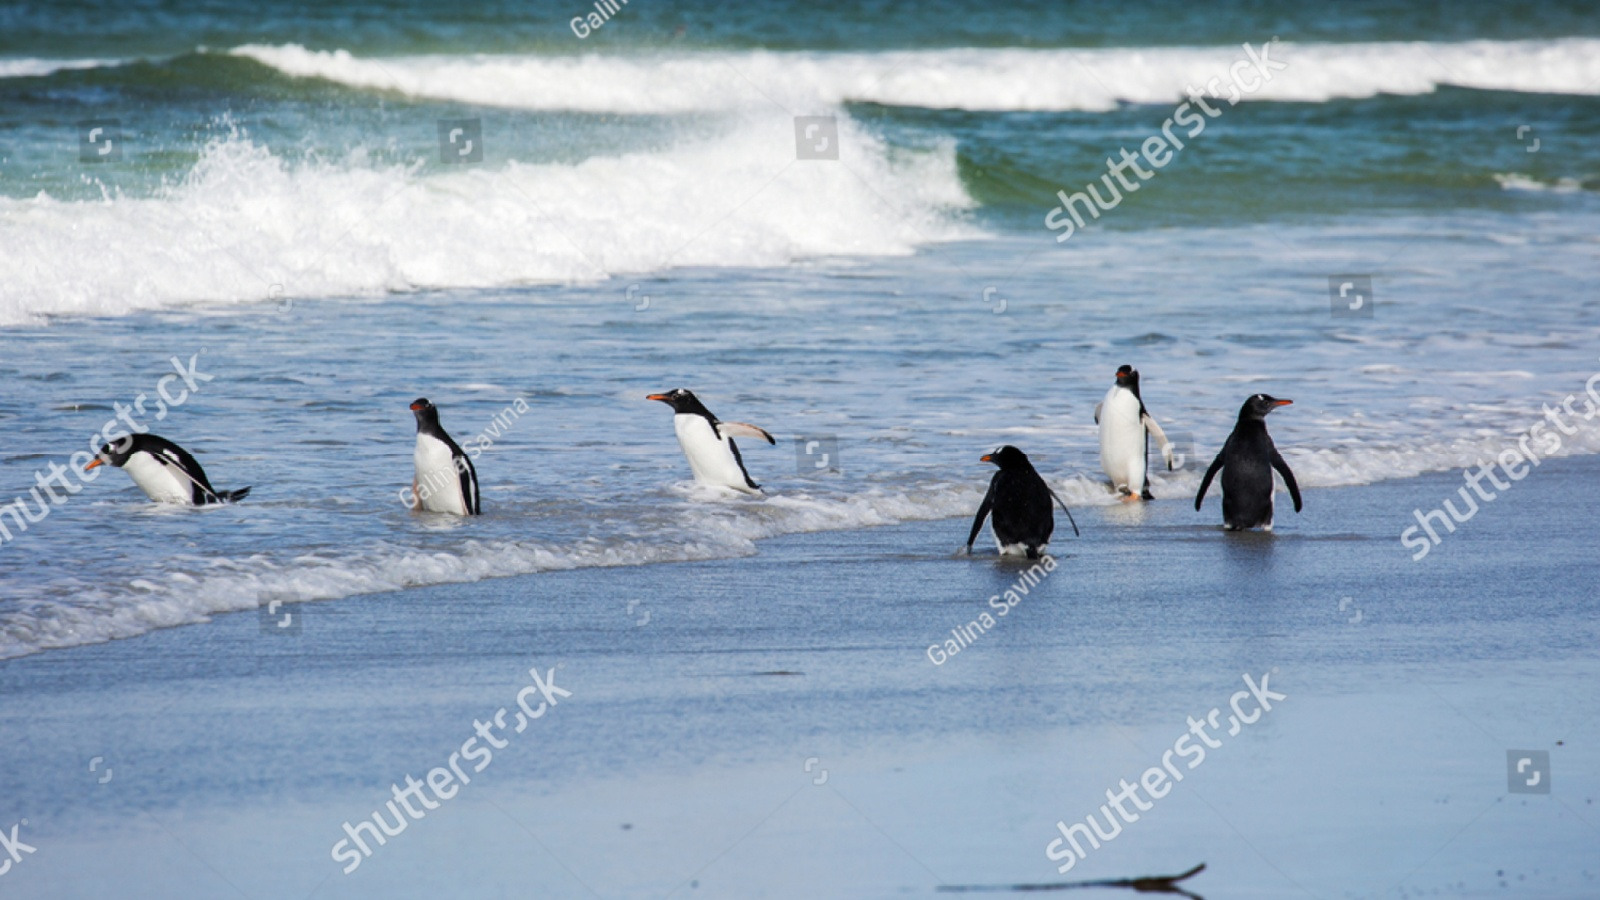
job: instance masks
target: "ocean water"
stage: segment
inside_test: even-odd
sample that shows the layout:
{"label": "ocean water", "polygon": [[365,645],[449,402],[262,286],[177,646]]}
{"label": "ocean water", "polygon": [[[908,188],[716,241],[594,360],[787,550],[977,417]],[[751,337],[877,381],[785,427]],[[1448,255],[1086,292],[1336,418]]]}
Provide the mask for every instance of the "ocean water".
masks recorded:
{"label": "ocean water", "polygon": [[[1308,493],[1469,465],[1498,451],[1599,371],[1600,21],[1585,3],[1432,7],[1126,3],[1113,12],[1042,3],[997,13],[986,5],[630,4],[583,39],[569,26],[578,4],[332,3],[309,7],[144,2],[0,6],[0,348],[1,503],[28,496],[38,474],[91,446],[118,409],[146,397],[138,422],[194,451],[218,487],[254,486],[248,503],[191,513],[151,506],[120,471],[62,488],[48,515],[0,537],[0,658],[200,624],[217,613],[552,570],[744,556],[775,535],[967,516],[988,478],[977,456],[1004,441],[1022,446],[1073,504],[1114,503],[1099,478],[1092,412],[1119,363],[1142,369],[1146,403],[1185,450],[1186,466],[1156,482],[1157,497],[1187,498],[1246,395],[1262,390],[1297,401],[1270,424]],[[1247,43],[1285,65],[1260,90],[1227,104],[1162,169],[1064,242],[1045,223],[1058,198],[1102,177],[1107,157],[1159,133],[1191,86],[1226,77]],[[723,498],[691,486],[665,410],[645,393],[692,387],[719,416],[763,425],[780,443],[743,449],[767,499]],[[463,523],[407,513],[397,493],[411,482],[411,399],[429,396],[458,440],[475,438],[486,516]],[[836,159],[802,159],[796,116],[830,116]],[[1329,278],[1369,277],[1371,317],[1336,315]],[[204,373],[181,404],[152,411],[174,361]],[[1600,451],[1600,434],[1589,428],[1566,440],[1562,454]],[[1411,510],[1394,511],[1395,554]],[[448,132],[477,142],[462,162]]]}
{"label": "ocean water", "polygon": [[[0,716],[0,885],[8,896],[921,897],[941,887],[1146,876],[1208,863],[1194,893],[1220,897],[1591,897],[1597,790],[1594,516],[1600,409],[1600,24],[1593,2],[972,4],[628,2],[605,18],[574,2],[0,0]],[[956,556],[992,470],[978,456],[1005,442],[1025,449],[1084,528],[1056,532],[1057,569],[1003,618],[940,661],[936,649],[1021,577],[1007,561]],[[519,688],[536,665],[573,692],[459,798],[346,876],[329,850],[405,776],[438,764]],[[1105,788],[1157,761],[1190,714],[1223,704],[1245,673],[1272,676],[1282,708],[1221,749],[1164,803],[1063,876],[1046,853],[1060,823],[1095,813]],[[1301,514],[1281,502],[1274,534],[1223,535],[1216,493],[1198,513],[1191,498],[1247,395],[1293,398],[1268,424],[1305,493]],[[1181,457],[1153,480],[1154,503],[1122,506],[1100,476],[1093,408],[1126,363]],[[117,469],[71,473],[122,421],[188,447],[220,489],[252,487],[245,502],[195,511],[154,505]],[[694,485],[657,391],[690,387],[722,418],[766,427],[778,444],[740,443],[763,497],[731,496]],[[1565,403],[1576,424],[1538,469],[1414,562],[1404,531]],[[474,456],[485,514],[464,521],[407,510],[417,396]],[[1550,794],[1519,792],[1507,753],[1547,753]],[[1058,206],[1091,187],[1104,202],[1068,232]]]}

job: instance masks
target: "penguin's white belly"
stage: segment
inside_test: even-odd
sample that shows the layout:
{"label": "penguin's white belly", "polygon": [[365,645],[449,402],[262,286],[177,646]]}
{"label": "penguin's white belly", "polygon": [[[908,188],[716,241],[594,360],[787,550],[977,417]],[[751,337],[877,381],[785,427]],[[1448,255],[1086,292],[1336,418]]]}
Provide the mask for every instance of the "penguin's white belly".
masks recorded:
{"label": "penguin's white belly", "polygon": [[416,492],[420,508],[426,511],[463,515],[469,514],[461,485],[461,473],[456,469],[452,450],[444,442],[425,434],[418,434],[414,456]]}
{"label": "penguin's white belly", "polygon": [[122,467],[151,500],[156,502],[193,505],[193,485],[181,471],[161,462],[147,452],[140,451],[131,455]]}
{"label": "penguin's white belly", "polygon": [[675,432],[696,480],[700,483],[727,487],[747,493],[758,493],[749,484],[743,469],[734,455],[728,439],[717,433],[706,418],[697,414],[678,413],[674,417]]}
{"label": "penguin's white belly", "polygon": [[1102,468],[1114,486],[1139,494],[1144,488],[1146,476],[1146,432],[1140,413],[1140,403],[1130,390],[1114,387],[1106,396],[1102,404],[1099,432]]}

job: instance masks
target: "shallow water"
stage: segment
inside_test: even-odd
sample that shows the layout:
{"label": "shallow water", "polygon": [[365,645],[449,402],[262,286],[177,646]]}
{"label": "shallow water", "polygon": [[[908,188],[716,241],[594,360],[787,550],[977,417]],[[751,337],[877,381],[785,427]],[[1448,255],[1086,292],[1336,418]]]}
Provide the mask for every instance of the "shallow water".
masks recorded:
{"label": "shallow water", "polygon": [[[562,572],[410,590],[296,608],[291,630],[252,611],[193,628],[0,662],[0,723],[13,736],[0,784],[37,853],[5,877],[22,896],[169,895],[771,897],[931,896],[938,885],[1041,883],[1177,872],[1207,862],[1190,887],[1202,897],[1586,897],[1599,875],[1589,863],[1596,772],[1594,560],[1575,528],[1595,500],[1593,458],[1552,461],[1464,525],[1422,563],[1412,563],[1382,526],[1392,513],[1433,503],[1460,482],[1453,472],[1309,494],[1307,510],[1270,535],[1226,536],[1178,502],[1082,509],[1083,538],[1058,541],[1056,568],[966,647],[937,665],[927,651],[1017,583],[1017,565],[948,553],[966,532],[963,519],[775,538],[754,558]],[[346,874],[331,856],[345,824],[371,814],[408,773],[421,779],[526,687],[534,665],[572,694],[507,742],[471,783]],[[1177,758],[1186,779],[1063,876],[1045,853],[1059,820],[1083,821],[1123,779],[1136,779],[1213,707],[1222,711],[1213,749]],[[1548,751],[1550,794],[1508,794],[1507,750]],[[1229,702],[1247,674],[1287,699],[1228,737]]]}
{"label": "shallow water", "polygon": [[[90,445],[106,423],[144,392],[151,408],[174,357],[208,377],[179,407],[133,420],[193,450],[219,488],[254,485],[248,503],[186,515],[151,507],[121,472],[108,470],[2,546],[0,570],[9,589],[0,607],[5,655],[140,633],[275,599],[291,602],[553,569],[748,555],[763,536],[970,514],[988,477],[977,456],[1006,441],[1024,448],[1072,504],[1112,503],[1100,480],[1092,413],[1119,362],[1142,368],[1145,399],[1185,456],[1182,471],[1161,474],[1157,496],[1190,496],[1244,397],[1259,390],[1297,400],[1268,423],[1305,488],[1358,484],[1469,464],[1497,453],[1600,369],[1589,277],[1594,234],[1559,219],[1542,224],[1537,273],[1519,265],[1529,251],[1460,231],[1420,233],[1424,223],[1140,234],[1072,250],[1016,238],[942,244],[913,256],[872,261],[829,259],[781,270],[686,269],[639,280],[633,304],[620,285],[413,293],[378,301],[329,300],[185,310],[11,330],[5,369],[22,386],[3,402],[19,496],[29,474]],[[758,423],[780,437],[776,448],[744,442],[745,463],[771,499],[716,498],[691,485],[665,409],[645,394],[687,385],[723,418]],[[408,513],[400,495],[411,483],[411,398],[438,403],[445,427],[475,453],[486,515],[466,523]],[[1373,268],[1377,310],[1373,319],[1332,318],[1323,271]],[[1563,453],[1600,450],[1600,434],[1590,425],[1566,440]],[[983,299],[986,283],[1003,285],[1003,305]],[[1516,291],[1515,311],[1484,297]],[[1400,510],[1393,534],[1411,524]]]}

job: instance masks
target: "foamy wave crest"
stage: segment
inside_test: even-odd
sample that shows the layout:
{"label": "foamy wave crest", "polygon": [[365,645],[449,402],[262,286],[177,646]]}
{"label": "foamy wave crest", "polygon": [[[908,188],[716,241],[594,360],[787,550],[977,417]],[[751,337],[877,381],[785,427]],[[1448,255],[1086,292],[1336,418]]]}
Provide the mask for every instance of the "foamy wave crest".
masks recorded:
{"label": "foamy wave crest", "polygon": [[[1103,111],[1123,102],[1172,104],[1182,99],[1189,84],[1202,91],[1213,77],[1227,84],[1231,65],[1246,56],[1242,48],[959,49],[862,53],[715,51],[691,54],[606,56],[465,56],[358,58],[343,50],[313,51],[297,45],[246,45],[232,51],[292,76],[319,78],[359,88],[400,92],[411,96],[526,109],[669,114],[780,104],[801,114],[852,101],[904,106],[974,110]],[[1454,43],[1271,44],[1270,59],[1288,65],[1245,99],[1311,102],[1389,94],[1424,94],[1443,86],[1541,93],[1600,94],[1600,39],[1575,38],[1553,41],[1478,41]]]}
{"label": "foamy wave crest", "polygon": [[0,79],[35,77],[51,74],[58,71],[88,69],[121,65],[122,60],[106,59],[51,59],[29,58],[0,59]]}
{"label": "foamy wave crest", "polygon": [[253,610],[265,601],[307,602],[415,587],[593,566],[685,561],[738,554],[724,545],[681,544],[655,546],[633,543],[566,548],[497,542],[469,542],[455,552],[423,552],[383,546],[332,555],[308,555],[285,561],[261,557],[245,560],[174,560],[186,569],[147,576],[131,582],[132,592],[87,584],[70,600],[36,601],[23,611],[0,616],[0,659],[137,636],[158,629],[205,622],[213,615]]}
{"label": "foamy wave crest", "polygon": [[20,322],[41,314],[116,314],[189,302],[260,301],[277,296],[346,296],[429,287],[487,287],[533,283],[571,283],[679,266],[772,266],[819,255],[906,255],[922,242],[974,236],[949,214],[972,205],[959,180],[953,143],[923,151],[894,150],[841,117],[844,165],[794,164],[793,125],[787,117],[745,118],[719,138],[696,138],[662,150],[591,158],[577,164],[516,162],[428,172],[421,166],[371,166],[359,157],[338,165],[316,162],[294,165],[238,134],[211,144],[185,180],[148,199],[113,195],[100,202],[62,202],[44,195],[24,200],[0,198],[0,274],[0,324]]}
{"label": "foamy wave crest", "polygon": [[424,550],[387,543],[245,559],[174,558],[163,564],[166,571],[145,573],[134,579],[85,579],[52,596],[26,598],[19,611],[0,614],[0,659],[141,635],[157,629],[206,622],[212,615],[253,610],[265,601],[310,602],[417,587],[581,568],[642,565],[736,557],[756,553],[755,541],[785,534],[857,528],[956,515],[975,507],[982,495],[976,488],[947,486],[931,492],[868,491],[854,496],[821,496],[799,493],[752,502],[691,489],[696,500],[684,504],[682,529],[697,536],[685,541],[678,527],[663,535],[588,539],[569,546],[529,541],[460,540],[447,549]]}
{"label": "foamy wave crest", "polygon": [[1495,180],[1503,190],[1524,192],[1575,193],[1584,190],[1584,182],[1578,178],[1564,177],[1549,182],[1541,181],[1531,176],[1519,173],[1493,174]]}

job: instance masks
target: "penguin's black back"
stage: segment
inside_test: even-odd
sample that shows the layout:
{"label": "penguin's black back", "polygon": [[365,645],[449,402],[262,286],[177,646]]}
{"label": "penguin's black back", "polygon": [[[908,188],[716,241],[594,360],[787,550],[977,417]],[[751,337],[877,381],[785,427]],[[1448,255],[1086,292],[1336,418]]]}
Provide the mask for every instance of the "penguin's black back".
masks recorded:
{"label": "penguin's black back", "polygon": [[1222,501],[1224,521],[1229,528],[1250,529],[1272,523],[1274,510],[1273,497],[1274,486],[1272,461],[1275,453],[1275,446],[1262,419],[1239,421],[1223,447],[1223,469],[1220,476],[1223,495]]}
{"label": "penguin's black back", "polygon": [[1027,547],[1029,558],[1036,558],[1038,549],[1049,542],[1054,529],[1052,496],[1046,483],[1030,465],[1026,469],[1010,468],[997,471],[991,481],[992,508],[990,514],[994,534],[1002,545],[1021,544]]}

